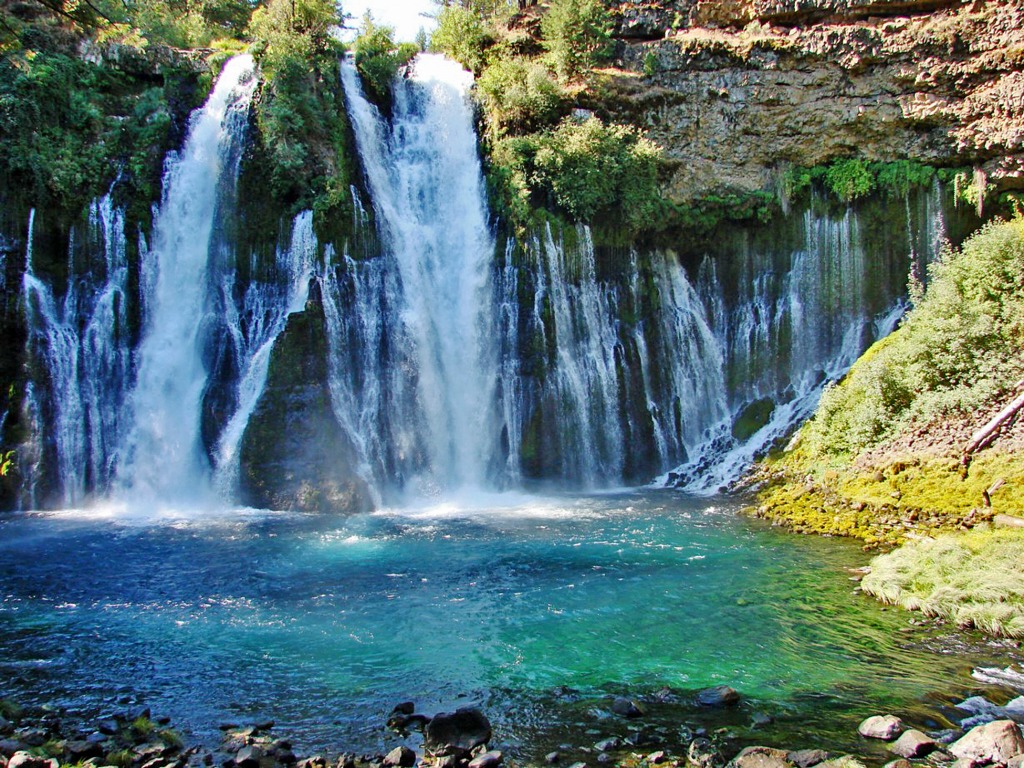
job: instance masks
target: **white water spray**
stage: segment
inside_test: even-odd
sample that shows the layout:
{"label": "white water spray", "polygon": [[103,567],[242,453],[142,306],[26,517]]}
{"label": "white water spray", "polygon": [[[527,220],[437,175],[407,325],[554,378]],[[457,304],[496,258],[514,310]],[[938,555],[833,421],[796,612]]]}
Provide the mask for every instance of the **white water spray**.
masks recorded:
{"label": "white water spray", "polygon": [[146,320],[138,356],[138,377],[131,404],[132,428],[117,477],[131,496],[167,500],[197,500],[205,494],[208,469],[200,438],[200,407],[207,377],[200,355],[199,334],[209,307],[210,278],[208,269],[219,181],[237,175],[238,149],[246,127],[248,106],[255,84],[254,65],[250,56],[237,56],[227,63],[206,105],[193,115],[182,155],[169,159],[164,178],[164,200],[154,221],[151,259],[147,261],[156,272],[155,277],[144,277],[142,282],[152,284],[152,295],[146,302]]}

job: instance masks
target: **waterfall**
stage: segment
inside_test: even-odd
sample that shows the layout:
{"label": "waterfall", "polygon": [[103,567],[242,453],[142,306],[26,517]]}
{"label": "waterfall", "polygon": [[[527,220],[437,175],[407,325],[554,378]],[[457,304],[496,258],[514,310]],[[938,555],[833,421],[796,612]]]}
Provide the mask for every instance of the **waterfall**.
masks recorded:
{"label": "waterfall", "polygon": [[[940,188],[936,186],[918,196],[920,211],[912,213],[909,197],[906,203],[906,240],[882,244],[865,242],[859,216],[850,208],[838,217],[814,213],[814,205],[802,215],[799,247],[790,252],[748,251],[735,260],[737,273],[724,282],[714,261],[706,258],[700,267],[699,288],[725,359],[728,396],[728,414],[690,455],[689,461],[661,479],[700,492],[713,491],[733,480],[759,455],[813,413],[825,384],[840,379],[870,343],[892,332],[907,307],[902,281],[911,269],[923,274],[925,265],[938,255],[944,235]],[[749,419],[752,423],[746,435],[739,422]]]}
{"label": "waterfall", "polygon": [[[222,312],[235,359],[240,361],[235,411],[228,421],[219,439],[216,454],[215,486],[223,499],[234,498],[239,476],[239,449],[245,428],[265,387],[273,344],[284,329],[289,313],[301,311],[306,301],[318,244],[314,233],[312,211],[304,211],[294,219],[289,247],[276,249],[275,263],[276,279],[268,281],[253,280],[246,286],[240,310],[232,300],[236,279],[234,271],[226,271],[221,287]],[[256,272],[256,258],[253,254],[250,272]]]}
{"label": "waterfall", "polygon": [[[50,285],[36,275],[29,246],[23,283],[30,337],[30,359],[36,359],[46,369],[48,422],[53,426],[49,434],[64,506],[79,504],[89,489],[107,487],[116,465],[118,440],[123,424],[123,398],[131,372],[127,298],[128,269],[123,212],[114,206],[110,193],[90,205],[85,242],[81,244],[74,228],[70,234],[67,258],[67,286],[62,300],[55,296]],[[93,268],[80,269],[76,259],[80,251],[102,253],[102,261]],[[30,410],[41,412],[45,405],[37,401]],[[31,396],[38,399],[40,392],[33,386]],[[29,221],[30,243],[33,220]]]}
{"label": "waterfall", "polygon": [[144,262],[145,320],[142,340],[137,353],[137,382],[131,397],[131,428],[118,472],[118,481],[135,495],[161,496],[165,500],[194,499],[203,494],[209,464],[200,441],[200,407],[208,375],[201,358],[200,334],[210,308],[211,275],[209,265],[219,185],[223,178],[232,184],[237,174],[242,139],[246,128],[248,106],[255,84],[252,57],[239,55],[228,62],[206,104],[193,114],[182,153],[167,160],[162,204],[154,220],[150,257]]}
{"label": "waterfall", "polygon": [[[398,389],[415,391],[415,413],[388,414],[403,419],[420,433],[413,439],[391,432],[398,441],[397,452],[423,451],[418,481],[425,489],[487,486],[496,451],[495,434],[498,416],[494,403],[498,343],[494,332],[491,274],[495,245],[489,226],[471,105],[467,96],[473,77],[458,65],[439,56],[421,55],[416,59],[407,77],[395,80],[393,115],[389,125],[363,95],[355,68],[346,62],[342,71],[347,102],[381,230],[387,264],[369,269],[363,279],[387,282],[388,308],[398,316],[380,318],[372,307],[362,321],[399,336],[408,344],[408,378]],[[363,445],[372,437],[357,425],[365,422],[366,409],[355,402],[357,387],[334,381],[339,421],[361,432]],[[369,458],[368,464],[390,463],[379,456]]]}

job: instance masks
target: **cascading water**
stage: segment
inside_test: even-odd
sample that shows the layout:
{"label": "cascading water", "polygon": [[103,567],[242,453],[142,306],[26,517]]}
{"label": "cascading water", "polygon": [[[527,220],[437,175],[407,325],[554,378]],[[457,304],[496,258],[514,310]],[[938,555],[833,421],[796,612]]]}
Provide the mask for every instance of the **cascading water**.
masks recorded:
{"label": "cascading water", "polygon": [[200,441],[200,407],[208,375],[200,355],[199,335],[210,307],[208,294],[212,280],[208,270],[219,183],[223,177],[232,182],[237,174],[242,139],[246,130],[248,105],[255,85],[254,65],[250,56],[237,56],[227,63],[206,105],[193,115],[182,154],[168,161],[164,181],[164,198],[154,221],[151,258],[146,263],[156,273],[144,275],[142,283],[153,291],[144,302],[145,314],[143,337],[138,353],[137,383],[131,397],[131,426],[117,480],[133,495],[161,496],[165,499],[194,499],[205,490],[200,478],[207,477],[207,460]]}
{"label": "cascading water", "polygon": [[[90,209],[85,242],[80,248],[75,232],[71,232],[67,266],[67,288],[62,300],[55,297],[52,288],[35,274],[31,246],[27,250],[23,287],[30,331],[30,359],[37,359],[47,370],[49,421],[53,426],[50,442],[65,506],[80,503],[89,488],[107,486],[116,465],[117,442],[123,422],[123,398],[130,377],[130,345],[126,295],[128,275],[123,213],[115,208],[109,194],[94,202]],[[78,251],[100,252],[104,259],[94,270],[77,268]],[[37,411],[43,407],[37,402],[32,409]],[[33,226],[30,220],[29,243]],[[34,387],[30,396],[38,396]]]}
{"label": "cascading water", "polygon": [[[467,97],[473,78],[458,65],[439,56],[418,56],[407,78],[395,81],[394,108],[390,126],[363,95],[354,66],[342,67],[346,97],[383,238],[386,264],[363,268],[350,263],[356,281],[369,280],[384,289],[387,310],[399,315],[399,321],[372,308],[356,309],[369,335],[386,333],[390,342],[399,336],[409,348],[403,355],[411,366],[406,383],[395,382],[388,371],[366,388],[343,380],[348,371],[338,368],[333,387],[340,421],[358,434],[357,445],[373,442],[370,432],[382,427],[381,418],[404,420],[407,426],[390,425],[399,459],[421,474],[419,482],[448,488],[485,485],[497,451],[495,393],[497,356],[491,301],[492,264],[495,244],[489,227],[471,106]],[[378,397],[386,379],[398,388],[387,387],[388,397],[401,397],[400,411],[376,416],[374,425],[366,425],[368,394]],[[394,464],[377,451],[366,459],[369,466]],[[413,413],[402,392],[416,392]],[[392,430],[414,429],[416,436],[403,436]],[[407,462],[408,454],[423,452],[420,461]],[[343,333],[335,312],[335,333]],[[377,354],[372,337],[366,350]]]}
{"label": "cascading water", "polygon": [[728,397],[727,416],[691,454],[689,462],[664,479],[683,484],[691,491],[712,492],[738,477],[751,461],[813,412],[825,384],[841,377],[870,343],[892,332],[907,306],[901,281],[910,270],[922,276],[926,265],[938,255],[944,236],[940,187],[918,196],[919,211],[912,211],[909,197],[906,202],[906,242],[892,244],[893,251],[884,255],[879,244],[865,242],[858,216],[849,208],[840,217],[804,212],[800,246],[789,254],[750,250],[735,262],[737,273],[724,278],[709,258],[701,264],[698,285],[724,356]]}

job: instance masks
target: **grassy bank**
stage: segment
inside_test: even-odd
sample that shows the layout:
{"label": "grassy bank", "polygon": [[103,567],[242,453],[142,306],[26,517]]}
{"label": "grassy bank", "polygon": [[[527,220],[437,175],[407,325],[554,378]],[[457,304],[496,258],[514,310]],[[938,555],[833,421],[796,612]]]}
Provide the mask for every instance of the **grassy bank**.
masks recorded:
{"label": "grassy bank", "polygon": [[905,546],[876,560],[864,590],[884,600],[997,634],[1024,635],[1024,585],[1019,564],[1024,553],[1024,535],[1018,531],[972,530],[999,514],[1024,515],[1024,428],[1019,419],[1005,423],[983,448],[971,448],[972,438],[1020,394],[1024,365],[1024,219],[990,224],[964,243],[960,251],[948,250],[929,271],[927,286],[912,285],[913,308],[896,332],[871,347],[842,381],[826,390],[815,416],[798,432],[787,449],[761,463],[754,476],[759,488],[754,514],[799,532],[857,537],[869,548]]}

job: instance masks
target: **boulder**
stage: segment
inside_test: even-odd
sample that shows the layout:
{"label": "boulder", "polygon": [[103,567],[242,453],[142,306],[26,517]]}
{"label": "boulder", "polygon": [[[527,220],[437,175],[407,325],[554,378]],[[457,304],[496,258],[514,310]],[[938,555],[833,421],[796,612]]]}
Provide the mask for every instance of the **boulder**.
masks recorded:
{"label": "boulder", "polygon": [[904,758],[911,759],[923,757],[934,751],[940,746],[938,742],[918,730],[911,729],[906,731],[894,742],[889,747],[890,751]]}
{"label": "boulder", "polygon": [[763,746],[753,746],[745,748],[728,763],[729,768],[793,768],[793,763],[789,760],[787,751]]}
{"label": "boulder", "polygon": [[7,757],[13,756],[17,752],[26,750],[29,746],[16,739],[5,739],[0,741],[0,755]]}
{"label": "boulder", "polygon": [[391,714],[412,715],[415,711],[415,704],[411,700],[406,702],[401,702],[393,707]]}
{"label": "boulder", "polygon": [[560,761],[561,757],[560,752],[554,751],[545,755],[545,762],[550,765],[556,764]]}
{"label": "boulder", "polygon": [[907,760],[903,758],[900,758],[889,762],[885,764],[884,768],[912,768],[912,764]]}
{"label": "boulder", "polygon": [[828,752],[818,749],[804,749],[790,752],[786,758],[797,768],[811,768],[829,759],[830,756]]}
{"label": "boulder", "polygon": [[246,746],[238,751],[234,759],[234,763],[237,768],[259,768],[260,762],[264,755],[263,750],[257,746]]}
{"label": "boulder", "polygon": [[102,743],[89,739],[84,740],[72,740],[65,743],[65,751],[70,757],[72,762],[81,762],[89,758],[96,757],[101,757],[103,753]]}
{"label": "boulder", "polygon": [[594,749],[600,752],[607,752],[616,750],[621,748],[622,744],[622,740],[616,737],[604,739],[594,744]]}
{"label": "boulder", "polygon": [[399,746],[388,753],[384,758],[383,765],[389,768],[410,768],[416,763],[416,753],[407,747],[403,746]]}
{"label": "boulder", "polygon": [[59,768],[58,760],[39,757],[27,751],[20,751],[13,754],[8,760],[8,768]]}
{"label": "boulder", "polygon": [[656,751],[649,754],[646,759],[649,764],[656,765],[663,763],[668,760],[668,755],[663,751]]}
{"label": "boulder", "polygon": [[612,707],[612,712],[623,717],[630,718],[641,717],[644,713],[638,703],[631,699],[624,697],[616,697],[613,702]]}
{"label": "boulder", "polygon": [[722,757],[711,741],[705,737],[697,737],[691,742],[687,751],[687,755],[688,761],[698,768],[715,768],[723,764]]}
{"label": "boulder", "polygon": [[862,737],[890,741],[896,738],[903,731],[903,723],[900,718],[892,715],[874,715],[864,720],[858,727],[858,732]]}
{"label": "boulder", "polygon": [[489,721],[481,711],[475,708],[461,708],[452,713],[438,713],[424,727],[424,749],[437,756],[470,751],[477,746],[484,745],[490,740],[492,731]]}
{"label": "boulder", "polygon": [[740,700],[740,694],[734,689],[726,685],[720,685],[700,690],[697,695],[697,702],[701,705],[715,707],[731,706],[737,704]]}
{"label": "boulder", "polygon": [[503,762],[503,755],[501,751],[493,750],[481,754],[468,763],[468,768],[497,768]]}
{"label": "boulder", "polygon": [[1024,739],[1017,724],[1010,720],[999,720],[987,724],[976,726],[960,739],[950,745],[949,750],[955,757],[970,759],[980,764],[995,763],[1007,763],[1011,758],[1024,753]]}

